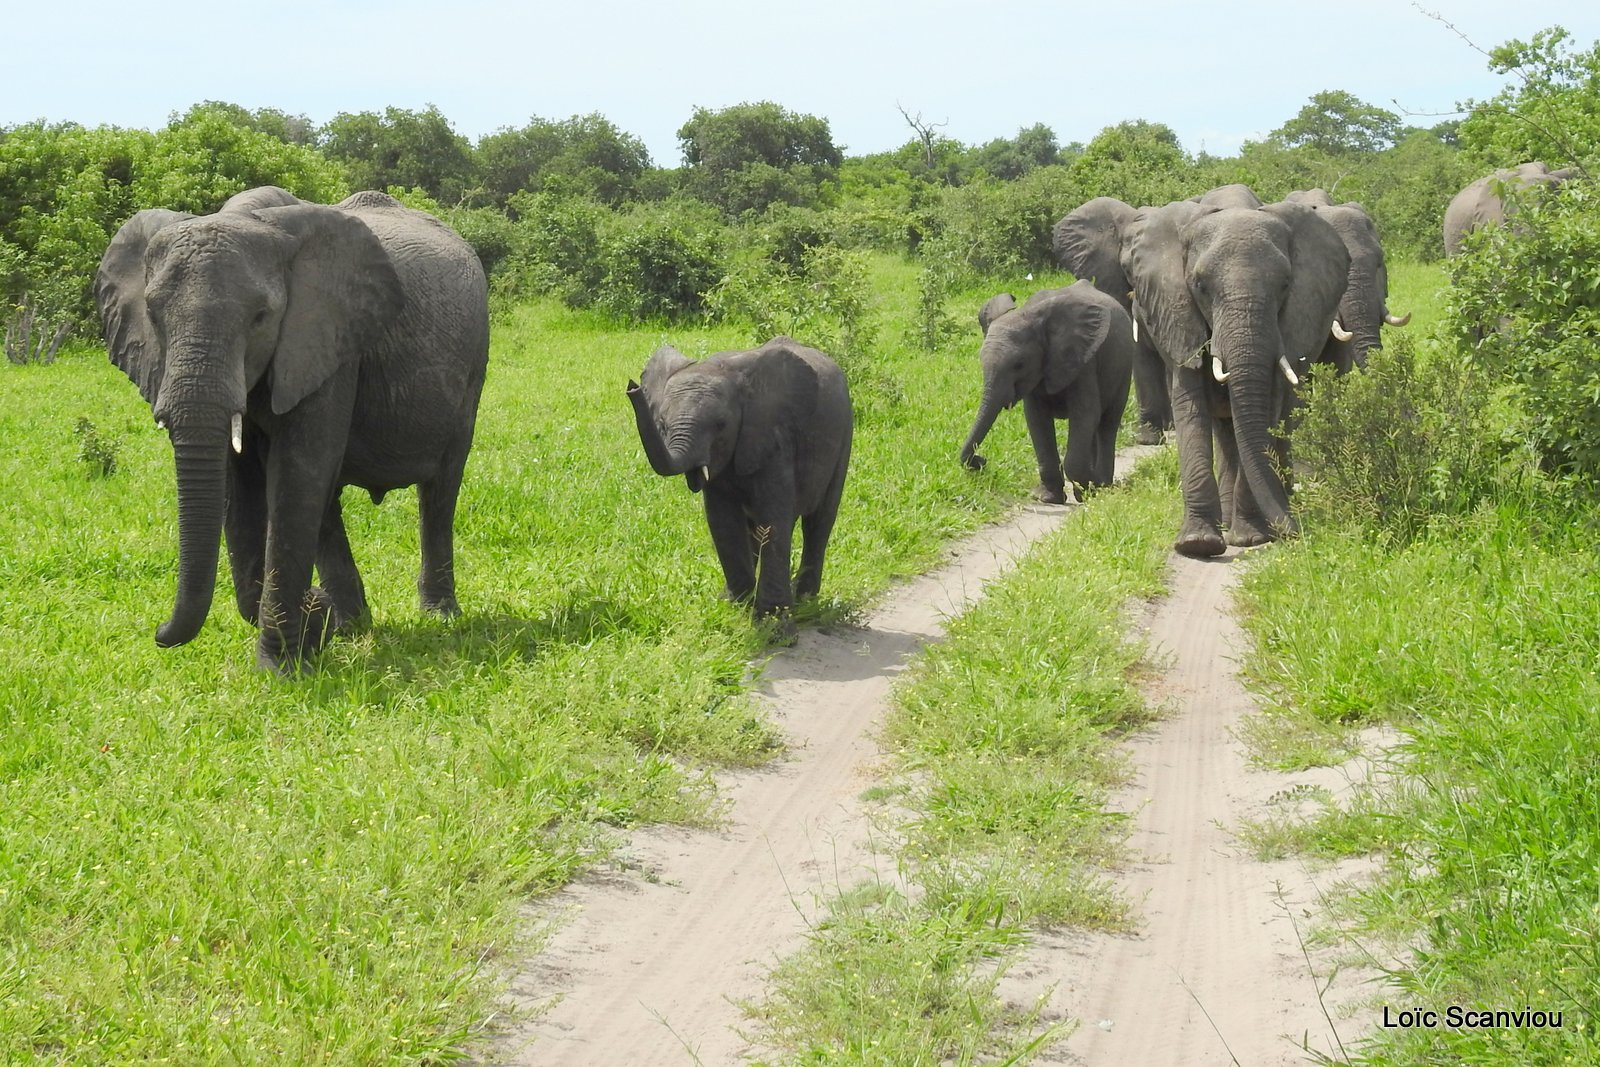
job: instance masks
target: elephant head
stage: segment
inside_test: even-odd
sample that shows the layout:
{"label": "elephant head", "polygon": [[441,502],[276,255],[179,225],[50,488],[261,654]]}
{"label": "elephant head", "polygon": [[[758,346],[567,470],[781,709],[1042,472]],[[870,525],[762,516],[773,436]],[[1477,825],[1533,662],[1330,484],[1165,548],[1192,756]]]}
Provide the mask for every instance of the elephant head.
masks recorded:
{"label": "elephant head", "polygon": [[1538,186],[1557,186],[1577,173],[1575,168],[1550,169],[1542,160],[1519,164],[1516,168],[1503,168],[1470,183],[1452,199],[1445,212],[1443,224],[1443,238],[1446,257],[1458,255],[1467,234],[1486,225],[1504,223],[1513,206],[1506,204],[1503,191],[1522,191]]}
{"label": "elephant head", "polygon": [[1102,296],[1087,297],[1095,288],[1085,279],[1071,286],[1037,293],[1022,307],[992,321],[979,353],[983,385],[978,411],[958,456],[964,465],[979,470],[985,462],[976,452],[1000,413],[1041,387],[1046,394],[1062,394],[1094,363],[1113,326],[1114,306]]}
{"label": "elephant head", "polygon": [[1254,209],[1262,206],[1263,202],[1250,186],[1240,183],[1235,183],[1217,187],[1190,199],[1201,206],[1218,208],[1237,207]]}
{"label": "elephant head", "polygon": [[772,431],[784,421],[783,405],[800,405],[807,411],[816,405],[819,386],[816,372],[799,356],[785,347],[789,339],[779,337],[760,350],[767,357],[757,362],[735,358],[692,361],[668,344],[657,349],[646,363],[638,383],[628,384],[628,396],[633,405],[641,441],[652,468],[662,476],[684,475],[691,491],[700,492],[708,482],[729,475],[746,477],[769,462],[776,438]]}
{"label": "elephant head", "polygon": [[979,311],[978,320],[982,334],[987,335],[990,326],[998,317],[1011,311],[1017,307],[1016,300],[1013,294],[1008,292],[997,294],[986,301]]}
{"label": "elephant head", "polygon": [[1332,333],[1318,362],[1334,364],[1337,373],[1346,373],[1353,367],[1365,367],[1368,351],[1381,347],[1381,325],[1404,326],[1410,321],[1410,315],[1396,316],[1387,307],[1388,285],[1385,259],[1374,222],[1359,203],[1351,202],[1340,205],[1319,205],[1308,199],[1297,201],[1311,207],[1339,234],[1351,259],[1344,294],[1340,301]]}
{"label": "elephant head", "polygon": [[130,377],[171,437],[176,463],[179,516],[179,575],[174,611],[155,637],[163,647],[185,643],[197,633],[211,605],[225,504],[227,449],[241,449],[243,419],[283,418],[342,367],[353,367],[365,346],[399,312],[403,299],[399,280],[386,252],[362,221],[336,208],[298,203],[267,207],[290,195],[279,190],[256,190],[256,199],[230,210],[199,217],[158,209],[139,212],[118,231],[105,252],[96,277],[95,296],[112,362]]}
{"label": "elephant head", "polygon": [[1087,202],[1058,221],[1053,231],[1053,247],[1058,263],[1076,278],[1090,280],[1103,292],[1117,300],[1124,310],[1131,312],[1130,283],[1124,270],[1123,257],[1137,230],[1137,211],[1122,201],[1111,197],[1098,197]]}
{"label": "elephant head", "polygon": [[1208,208],[1189,201],[1143,211],[1143,223],[1129,253],[1128,266],[1141,317],[1170,365],[1194,372],[1208,363],[1215,380],[1226,384],[1241,465],[1266,521],[1276,529],[1292,529],[1286,492],[1270,461],[1272,427],[1286,407],[1296,370],[1322,351],[1346,282],[1350,259],[1339,236],[1316,212],[1300,204],[1275,204],[1260,208]]}

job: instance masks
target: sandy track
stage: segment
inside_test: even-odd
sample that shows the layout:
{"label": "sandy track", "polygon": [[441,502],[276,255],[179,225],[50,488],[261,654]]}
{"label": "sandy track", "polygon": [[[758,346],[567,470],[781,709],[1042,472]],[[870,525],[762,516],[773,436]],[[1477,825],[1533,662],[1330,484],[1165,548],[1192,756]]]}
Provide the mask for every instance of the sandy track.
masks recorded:
{"label": "sandy track", "polygon": [[[895,878],[893,859],[873,852],[871,824],[858,797],[873,779],[880,753],[872,739],[894,678],[919,647],[944,635],[944,621],[977,598],[985,582],[1008,568],[1034,540],[1059,526],[1072,511],[1057,507],[1028,507],[956,545],[950,563],[895,590],[861,629],[802,633],[797,646],[774,657],[767,666],[762,696],[793,748],[790,758],[767,770],[718,776],[731,805],[728,826],[718,834],[653,827],[633,835],[625,865],[585,878],[538,905],[533,921],[560,924],[543,951],[512,981],[511,1003],[522,1012],[550,1008],[496,1043],[489,1062],[522,1065],[636,1065],[701,1063],[709,1067],[740,1063],[749,1047],[735,1029],[742,1020],[736,1001],[760,996],[764,976],[778,958],[797,949],[824,893],[872,877]],[[1154,449],[1129,449],[1117,458],[1120,475],[1136,457]]]}
{"label": "sandy track", "polygon": [[[1301,947],[1299,933],[1309,933],[1322,891],[1361,868],[1357,863],[1311,872],[1299,861],[1261,862],[1250,857],[1232,835],[1242,818],[1262,814],[1270,798],[1298,784],[1321,785],[1340,795],[1367,770],[1365,763],[1285,775],[1251,769],[1233,729],[1252,704],[1234,672],[1246,642],[1231,613],[1230,591],[1238,578],[1237,549],[1214,561],[1171,556],[1172,593],[1157,603],[1148,623],[1152,660],[1166,669],[1145,692],[1150,703],[1168,707],[1170,715],[1132,742],[1136,778],[1114,806],[1135,815],[1130,850],[1134,863],[1120,882],[1142,926],[1135,936],[1071,933],[1045,935],[1006,978],[1003,992],[1026,1005],[1055,986],[1046,1018],[1076,1017],[1079,1028],[1041,1057],[1041,1063],[1183,1067],[1237,1062],[1248,1067],[1310,1062],[1300,1043],[1332,1052],[1334,1039]],[[1342,971],[1325,999],[1338,1031],[1346,1037],[1367,1029],[1370,1019],[1341,1017],[1360,995],[1370,992],[1355,971]],[[1333,968],[1327,958],[1313,956],[1322,983]]]}

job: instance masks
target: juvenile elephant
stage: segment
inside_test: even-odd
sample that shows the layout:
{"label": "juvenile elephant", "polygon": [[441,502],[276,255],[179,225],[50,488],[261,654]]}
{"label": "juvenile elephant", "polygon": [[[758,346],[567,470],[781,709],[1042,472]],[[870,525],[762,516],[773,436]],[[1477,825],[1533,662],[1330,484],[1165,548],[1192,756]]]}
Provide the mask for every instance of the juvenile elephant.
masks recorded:
{"label": "juvenile elephant", "polygon": [[[174,446],[178,494],[179,572],[173,615],[156,630],[157,644],[171,646],[191,641],[207,616],[214,591],[219,535],[225,533],[239,612],[258,626],[257,663],[275,670],[297,665],[335,630],[368,617],[365,593],[341,520],[339,492],[343,485],[360,485],[378,501],[388,490],[418,484],[422,559],[418,590],[425,610],[457,614],[453,562],[453,517],[487,362],[488,320],[485,277],[472,249],[441,222],[377,192],[357,193],[334,207],[300,202],[279,188],[265,187],[240,194],[213,215],[197,216],[159,209],[140,211],[119,229],[102,258],[94,288],[111,360],[134,381]],[[315,565],[323,588],[310,585]]]}
{"label": "juvenile elephant", "polygon": [[1059,265],[1079,279],[1090,281],[1102,292],[1113,298],[1129,317],[1136,341],[1132,375],[1139,420],[1136,439],[1141,444],[1161,443],[1164,431],[1174,426],[1167,370],[1148,332],[1139,332],[1130,294],[1132,288],[1122,262],[1138,229],[1137,212],[1126,203],[1111,197],[1098,197],[1080,206],[1057,222],[1053,232],[1053,247]]}
{"label": "juvenile elephant", "polygon": [[[1218,555],[1231,544],[1258,544],[1295,531],[1285,489],[1272,461],[1284,452],[1271,431],[1285,410],[1299,371],[1323,349],[1349,272],[1349,255],[1334,228],[1308,207],[1291,203],[1252,208],[1214,208],[1184,201],[1144,210],[1126,264],[1135,291],[1136,309],[1170,367],[1185,515],[1174,546],[1179,552],[1195,556]],[[1232,489],[1226,516],[1219,483]],[[1226,542],[1221,531],[1225,518],[1229,527]]]}
{"label": "juvenile elephant", "polygon": [[[637,383],[630,381],[627,389],[646,456],[657,475],[685,477],[690,491],[704,494],[706,518],[725,579],[725,597],[741,603],[753,597],[757,617],[784,613],[798,599],[818,594],[828,542],[837,516],[851,450],[853,417],[845,375],[830,357],[781,335],[754,350],[722,352],[696,363],[666,344],[651,354]],[[798,518],[803,536],[800,566],[791,587],[790,568],[793,527]]]}
{"label": "juvenile elephant", "polygon": [[1497,170],[1472,182],[1452,199],[1445,212],[1443,224],[1443,238],[1446,257],[1458,255],[1465,235],[1486,225],[1504,223],[1506,216],[1506,204],[1494,186],[1501,185],[1520,190],[1539,185],[1558,185],[1572,177],[1575,172],[1572,168],[1551,169],[1543,162],[1536,161],[1521,164],[1514,168]]}
{"label": "juvenile elephant", "polygon": [[[1022,307],[998,316],[990,325],[980,352],[984,386],[977,417],[960,451],[960,460],[971,469],[981,469],[986,461],[976,453],[1000,411],[1022,401],[1041,481],[1032,494],[1042,503],[1066,503],[1065,479],[1082,488],[1111,484],[1116,436],[1129,391],[1135,348],[1129,319],[1118,303],[1085,280],[1067,287],[1036,292]],[[1055,419],[1068,422],[1067,456],[1064,462],[1059,458]]]}
{"label": "juvenile elephant", "polygon": [[999,316],[1015,309],[1017,305],[1015,296],[1008,292],[997,294],[986,301],[979,310],[978,319],[982,333],[986,336],[990,326]]}

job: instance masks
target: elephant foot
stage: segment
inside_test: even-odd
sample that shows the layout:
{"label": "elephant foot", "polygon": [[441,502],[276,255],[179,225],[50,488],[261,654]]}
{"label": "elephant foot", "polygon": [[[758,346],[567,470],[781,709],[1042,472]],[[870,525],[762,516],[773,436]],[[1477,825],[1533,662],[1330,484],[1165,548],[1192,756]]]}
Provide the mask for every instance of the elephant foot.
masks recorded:
{"label": "elephant foot", "polygon": [[1030,495],[1037,502],[1054,505],[1066,505],[1069,501],[1064,487],[1049,486],[1041,483],[1033,489]]}
{"label": "elephant foot", "polygon": [[724,601],[736,604],[749,604],[755,595],[753,586],[747,589],[734,587],[725,585],[719,596]]}
{"label": "elephant foot", "polygon": [[1242,521],[1236,518],[1227,531],[1226,540],[1228,544],[1238,547],[1252,547],[1269,543],[1274,539],[1270,533],[1255,523],[1248,520]]}
{"label": "elephant foot", "polygon": [[1164,431],[1156,425],[1141,422],[1138,426],[1134,436],[1135,442],[1140,445],[1158,445],[1164,443]]}
{"label": "elephant foot", "polygon": [[307,591],[302,601],[297,637],[287,636],[277,627],[264,627],[258,639],[256,661],[258,667],[286,675],[296,673],[308,666],[310,661],[337,632],[338,621],[333,599],[321,588],[312,585]]}
{"label": "elephant foot", "polygon": [[422,594],[420,601],[422,610],[446,618],[453,618],[461,615],[461,610],[453,593],[438,595]]}
{"label": "elephant foot", "polygon": [[1227,545],[1216,525],[1194,517],[1188,517],[1184,523],[1174,544],[1174,550],[1183,555],[1200,558],[1211,557],[1223,554],[1226,550]]}
{"label": "elephant foot", "polygon": [[765,629],[769,645],[783,647],[791,646],[797,642],[798,630],[787,606],[775,606],[766,608],[758,607],[755,613],[756,623]]}

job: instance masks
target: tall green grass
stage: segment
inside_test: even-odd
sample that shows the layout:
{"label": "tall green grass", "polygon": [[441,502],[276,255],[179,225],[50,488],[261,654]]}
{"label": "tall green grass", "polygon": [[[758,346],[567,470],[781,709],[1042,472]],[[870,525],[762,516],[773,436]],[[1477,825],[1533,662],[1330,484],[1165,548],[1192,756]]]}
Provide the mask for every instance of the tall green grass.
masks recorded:
{"label": "tall green grass", "polygon": [[[749,659],[763,648],[744,611],[716,600],[721,582],[697,498],[644,463],[623,388],[662,339],[696,356],[750,342],[731,328],[625,328],[545,302],[517,306],[494,324],[489,376],[457,522],[457,571],[464,616],[446,623],[416,610],[416,496],[395,492],[380,508],[351,491],[344,512],[375,615],[369,632],[331,645],[313,675],[283,680],[253,668],[253,631],[235,613],[225,566],[209,620],[190,646],[159,650],[150,637],[171,606],[176,549],[171,451],[133,387],[96,352],[47,367],[0,367],[0,707],[0,1063],[261,1062],[352,1064],[439,1062],[454,1057],[490,1012],[499,962],[530,947],[517,941],[516,904],[572,877],[634,824],[714,824],[720,809],[710,770],[769,759],[783,739],[746,698]],[[856,386],[857,448],[823,587],[826,611],[851,612],[897,576],[927,568],[948,538],[998,514],[1033,484],[1023,426],[998,427],[992,467],[975,477],[954,460],[978,393],[975,322],[948,351],[926,355],[900,340],[915,298],[915,268],[886,256],[873,262],[881,347]],[[82,417],[118,454],[115,474],[95,477],[79,454]]]}
{"label": "tall green grass", "polygon": [[1117,738],[1150,718],[1134,686],[1143,648],[1128,635],[1127,602],[1161,591],[1171,533],[1179,515],[1175,456],[1169,451],[1146,461],[1124,487],[1098,494],[1059,531],[1038,544],[1014,571],[986,587],[984,599],[953,620],[947,639],[923,651],[898,689],[882,738],[894,761],[893,787],[874,794],[893,797],[900,822],[899,866],[909,890],[879,884],[844,886],[805,949],[777,966],[767,1000],[750,1008],[782,1062],[844,1064],[1020,1062],[1060,1030],[1038,1032],[1036,1013],[1009,1014],[994,992],[1003,967],[1028,941],[1031,926],[1065,923],[1121,927],[1126,909],[1105,872],[1120,852],[1125,820],[1105,810],[1109,792],[1127,773]]}

